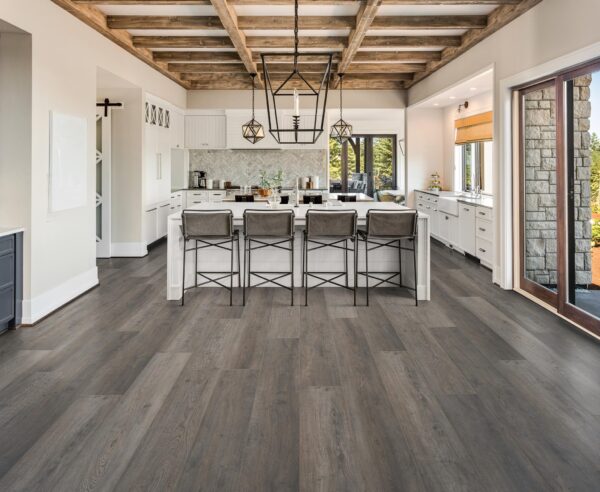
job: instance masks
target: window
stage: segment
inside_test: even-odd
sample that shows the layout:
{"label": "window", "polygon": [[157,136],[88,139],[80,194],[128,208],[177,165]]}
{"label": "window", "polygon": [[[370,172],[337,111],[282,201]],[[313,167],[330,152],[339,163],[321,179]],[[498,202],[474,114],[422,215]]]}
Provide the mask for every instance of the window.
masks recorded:
{"label": "window", "polygon": [[475,142],[458,145],[456,156],[459,165],[461,178],[460,181],[462,191],[479,191],[490,194],[492,193],[492,155],[493,145],[490,140],[489,142]]}

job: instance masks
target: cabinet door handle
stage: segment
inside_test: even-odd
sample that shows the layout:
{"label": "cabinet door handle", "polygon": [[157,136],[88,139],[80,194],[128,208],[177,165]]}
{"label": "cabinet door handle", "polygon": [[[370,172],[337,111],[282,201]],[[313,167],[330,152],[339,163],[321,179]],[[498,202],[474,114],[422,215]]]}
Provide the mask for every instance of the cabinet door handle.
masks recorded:
{"label": "cabinet door handle", "polygon": [[486,232],[486,229],[479,227],[479,230],[482,232]]}
{"label": "cabinet door handle", "polygon": [[485,249],[481,248],[479,248],[479,251],[483,253],[487,252],[486,251]]}
{"label": "cabinet door handle", "polygon": [[483,213],[485,212],[479,212],[479,215],[483,215],[482,216],[487,214]]}
{"label": "cabinet door handle", "polygon": [[150,209],[145,212],[152,212],[157,210],[157,208],[152,208],[154,209]]}
{"label": "cabinet door handle", "polygon": [[162,205],[161,208],[164,208],[170,206],[169,204],[164,204],[166,205]]}
{"label": "cabinet door handle", "polygon": [[469,212],[472,210],[468,208],[464,208],[464,211]]}
{"label": "cabinet door handle", "polygon": [[447,216],[444,217],[446,218],[444,219],[449,220],[449,217]]}

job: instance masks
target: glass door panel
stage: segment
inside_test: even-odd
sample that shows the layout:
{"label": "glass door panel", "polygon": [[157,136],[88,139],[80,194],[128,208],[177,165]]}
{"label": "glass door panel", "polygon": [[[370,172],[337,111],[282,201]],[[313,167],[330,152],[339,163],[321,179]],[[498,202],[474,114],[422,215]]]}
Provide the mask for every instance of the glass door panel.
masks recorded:
{"label": "glass door panel", "polygon": [[395,137],[373,137],[373,188],[375,192],[382,190],[391,190],[395,188],[395,161]]}
{"label": "glass door panel", "polygon": [[556,94],[554,82],[545,85],[532,87],[521,92],[521,167],[521,284],[522,288],[546,302],[557,305],[558,265],[557,179]]}
{"label": "glass door panel", "polygon": [[587,71],[566,78],[564,84],[566,119],[565,125],[566,135],[567,234],[567,280],[568,284],[567,303],[575,307],[584,314],[600,320],[600,196],[599,192],[600,176],[600,69]]}

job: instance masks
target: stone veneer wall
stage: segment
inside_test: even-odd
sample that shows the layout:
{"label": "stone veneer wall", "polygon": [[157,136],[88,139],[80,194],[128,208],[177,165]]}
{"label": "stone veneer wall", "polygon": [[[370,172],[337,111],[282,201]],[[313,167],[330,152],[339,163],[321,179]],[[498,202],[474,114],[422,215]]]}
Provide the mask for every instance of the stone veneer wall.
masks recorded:
{"label": "stone veneer wall", "polygon": [[[556,138],[556,97],[554,87],[531,92],[525,96],[525,225],[526,233],[525,261],[526,277],[537,283],[548,286],[555,286],[557,282],[557,226],[556,175],[557,161]],[[589,221],[591,214],[590,191],[590,123],[591,111],[590,94],[591,76],[584,76],[575,80],[574,95],[574,117],[575,177],[574,196],[575,214],[576,284],[583,285],[591,283],[591,225]]]}
{"label": "stone veneer wall", "polygon": [[280,169],[284,172],[284,187],[295,187],[296,179],[303,176],[319,176],[319,188],[327,188],[327,150],[321,149],[299,150],[287,149],[285,150],[190,150],[190,170],[201,170],[206,171],[211,179],[231,181],[233,185],[258,185],[260,180],[259,175],[262,169],[272,175]]}

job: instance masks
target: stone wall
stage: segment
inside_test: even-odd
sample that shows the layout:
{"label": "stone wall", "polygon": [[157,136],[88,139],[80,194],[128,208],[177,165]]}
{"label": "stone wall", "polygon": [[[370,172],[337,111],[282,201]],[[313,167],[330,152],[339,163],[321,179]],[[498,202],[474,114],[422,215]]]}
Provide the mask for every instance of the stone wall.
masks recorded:
{"label": "stone wall", "polygon": [[269,174],[273,174],[280,169],[284,172],[284,187],[294,187],[298,177],[309,176],[318,176],[320,188],[327,188],[327,150],[319,149],[309,149],[305,150],[289,149],[285,150],[190,150],[190,170],[202,170],[207,172],[209,178],[213,179],[230,181],[235,185],[258,185],[260,170],[265,170]]}
{"label": "stone wall", "polygon": [[[556,123],[556,99],[554,87],[531,92],[525,96],[525,228],[525,261],[526,277],[535,282],[553,288],[557,283],[557,210],[556,187],[557,174]],[[590,94],[591,76],[576,78],[574,90],[574,110],[575,184],[574,188],[576,269],[576,283],[582,285],[591,283],[591,227],[589,220],[591,216],[590,199],[590,121],[591,111]]]}

